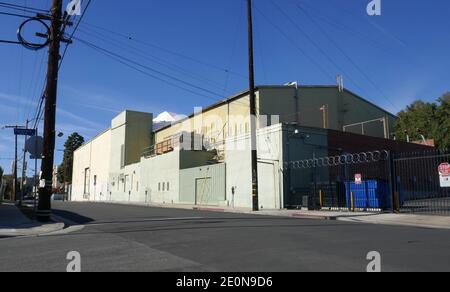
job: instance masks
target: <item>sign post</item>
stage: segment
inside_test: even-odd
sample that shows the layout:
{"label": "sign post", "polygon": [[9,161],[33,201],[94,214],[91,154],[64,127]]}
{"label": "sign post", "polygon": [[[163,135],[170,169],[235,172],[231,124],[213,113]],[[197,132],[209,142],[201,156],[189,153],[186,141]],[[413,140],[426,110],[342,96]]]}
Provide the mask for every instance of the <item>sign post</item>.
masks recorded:
{"label": "sign post", "polygon": [[438,170],[440,178],[440,184],[441,188],[450,188],[450,164],[448,163],[443,163],[439,166]]}

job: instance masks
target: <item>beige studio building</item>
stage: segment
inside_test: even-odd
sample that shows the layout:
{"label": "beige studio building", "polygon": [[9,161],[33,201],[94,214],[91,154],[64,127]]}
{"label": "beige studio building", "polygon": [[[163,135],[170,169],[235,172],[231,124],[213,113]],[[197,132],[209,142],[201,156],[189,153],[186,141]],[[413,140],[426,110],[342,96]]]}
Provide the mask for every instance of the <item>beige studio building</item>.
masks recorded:
{"label": "beige studio building", "polygon": [[[164,127],[154,129],[153,114],[130,111],[125,111],[113,119],[109,128],[75,151],[71,201],[88,201],[175,205],[179,204],[252,208],[252,193],[251,168],[249,91],[245,91],[203,109],[196,109],[192,115]],[[325,146],[329,145],[328,130],[337,133],[349,133],[386,140],[390,139],[396,117],[388,112],[340,86],[300,86],[294,83],[282,86],[258,86],[257,91],[257,120],[258,170],[260,195],[259,204],[264,209],[285,209],[289,191],[286,185],[284,166],[288,160],[311,158],[313,150],[310,143]],[[289,137],[300,131],[308,134],[309,143],[290,142]],[[328,150],[324,147],[314,155],[328,156]]]}

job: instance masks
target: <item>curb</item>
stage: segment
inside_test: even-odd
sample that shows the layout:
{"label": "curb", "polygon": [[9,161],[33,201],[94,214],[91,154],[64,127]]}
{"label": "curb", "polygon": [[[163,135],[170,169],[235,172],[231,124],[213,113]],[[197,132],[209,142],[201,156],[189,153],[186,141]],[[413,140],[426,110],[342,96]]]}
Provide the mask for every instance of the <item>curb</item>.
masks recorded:
{"label": "curb", "polygon": [[193,207],[192,210],[199,211],[203,211],[216,212],[225,213],[226,211],[225,209],[215,208],[199,207]]}
{"label": "curb", "polygon": [[0,238],[15,238],[20,237],[39,236],[60,231],[64,229],[65,225],[64,223],[53,223],[51,224],[47,224],[39,226],[33,226],[35,227],[25,225],[23,226],[18,226],[17,228],[5,229],[0,229]]}
{"label": "curb", "polygon": [[316,215],[298,214],[294,214],[296,213],[290,215],[290,217],[292,217],[300,219],[304,219],[319,220],[336,221],[340,218],[337,216],[330,216]]}

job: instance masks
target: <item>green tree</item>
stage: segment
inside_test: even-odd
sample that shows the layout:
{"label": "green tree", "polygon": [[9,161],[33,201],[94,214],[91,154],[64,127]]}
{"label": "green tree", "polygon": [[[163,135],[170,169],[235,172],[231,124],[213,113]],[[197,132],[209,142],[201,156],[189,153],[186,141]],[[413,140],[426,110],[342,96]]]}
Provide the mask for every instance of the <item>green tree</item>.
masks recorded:
{"label": "green tree", "polygon": [[437,124],[437,130],[435,136],[439,146],[442,148],[450,149],[450,92],[442,96],[439,100],[440,105],[437,111],[437,116],[436,120]]}
{"label": "green tree", "polygon": [[83,145],[85,141],[83,137],[77,133],[72,133],[68,138],[64,146],[65,147],[63,161],[59,168],[58,173],[58,180],[62,183],[68,183],[68,184],[72,183],[73,161],[73,154],[77,149]]}
{"label": "green tree", "polygon": [[394,126],[397,138],[406,142],[407,134],[411,140],[421,140],[421,134],[428,139],[434,139],[437,147],[442,148],[450,148],[450,93],[446,93],[435,103],[427,103],[420,100],[416,101],[398,114],[399,118]]}
{"label": "green tree", "polygon": [[0,166],[0,188],[1,188],[3,180],[3,176],[4,172],[3,168]]}

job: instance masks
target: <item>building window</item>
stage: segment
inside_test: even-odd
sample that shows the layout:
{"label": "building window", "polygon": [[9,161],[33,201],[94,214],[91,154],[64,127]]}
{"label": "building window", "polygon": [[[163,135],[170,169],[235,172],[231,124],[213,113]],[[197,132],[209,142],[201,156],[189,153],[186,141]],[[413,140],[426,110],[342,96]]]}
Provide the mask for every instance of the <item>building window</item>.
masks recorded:
{"label": "building window", "polygon": [[167,191],[170,191],[170,185],[168,181],[167,184]]}
{"label": "building window", "polygon": [[84,174],[84,193],[85,195],[89,195],[90,193],[90,168],[86,168]]}
{"label": "building window", "polygon": [[125,145],[121,145],[121,158],[120,162],[121,164],[121,168],[124,168],[125,166]]}
{"label": "building window", "polygon": [[162,186],[162,190],[164,193],[165,189],[165,184],[163,181]]}
{"label": "building window", "polygon": [[139,183],[137,180],[136,185],[136,192],[139,192]]}
{"label": "building window", "polygon": [[158,191],[161,191],[161,183],[158,183]]}
{"label": "building window", "polygon": [[129,177],[130,176],[126,175],[124,181],[124,192],[127,192],[127,184],[129,181]]}

